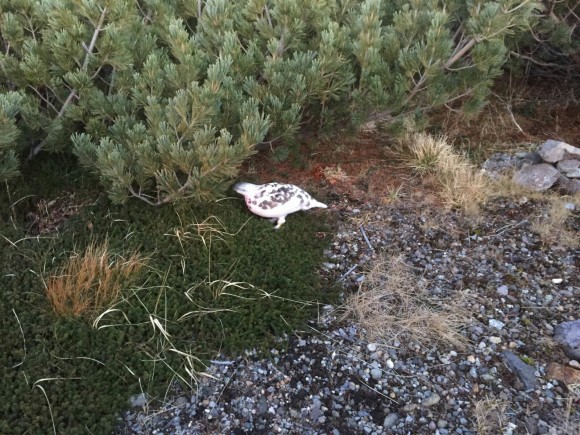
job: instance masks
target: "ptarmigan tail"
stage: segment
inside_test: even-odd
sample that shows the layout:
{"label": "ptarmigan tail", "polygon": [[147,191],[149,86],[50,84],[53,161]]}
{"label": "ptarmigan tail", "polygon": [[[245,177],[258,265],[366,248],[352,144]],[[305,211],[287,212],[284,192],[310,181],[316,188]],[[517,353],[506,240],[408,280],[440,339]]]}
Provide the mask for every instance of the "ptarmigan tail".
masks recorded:
{"label": "ptarmigan tail", "polygon": [[327,209],[325,208],[329,207],[325,204],[320,202],[313,199],[310,204],[311,204],[311,207],[315,207]]}
{"label": "ptarmigan tail", "polygon": [[255,190],[259,188],[260,186],[255,184],[244,182],[238,182],[233,186],[233,190],[238,193],[245,196],[249,194],[252,194]]}

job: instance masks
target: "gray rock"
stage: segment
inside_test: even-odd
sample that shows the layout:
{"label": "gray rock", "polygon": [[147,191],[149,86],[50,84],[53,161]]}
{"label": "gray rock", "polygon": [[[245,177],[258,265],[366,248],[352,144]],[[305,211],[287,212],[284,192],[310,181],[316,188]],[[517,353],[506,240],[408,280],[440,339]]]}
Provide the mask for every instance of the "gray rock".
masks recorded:
{"label": "gray rock", "polygon": [[580,160],[574,159],[567,159],[560,161],[557,165],[558,170],[568,177],[575,178],[580,177]]}
{"label": "gray rock", "polygon": [[424,407],[430,407],[435,405],[440,402],[441,398],[438,394],[432,394],[432,395],[422,400],[421,405]]}
{"label": "gray rock", "polygon": [[502,153],[498,153],[493,155],[486,160],[482,166],[483,171],[492,178],[496,179],[508,172],[509,170],[519,168],[521,160],[516,157],[506,154]]}
{"label": "gray rock", "polygon": [[575,360],[580,359],[580,320],[573,321],[565,322],[556,326],[554,330],[554,339],[561,344],[567,356]]}
{"label": "gray rock", "polygon": [[506,285],[501,285],[496,289],[497,293],[504,296],[508,295],[508,286]]}
{"label": "gray rock", "polygon": [[147,402],[146,395],[143,393],[139,393],[141,394],[132,395],[129,400],[131,404],[132,407],[144,407]]}
{"label": "gray rock", "polygon": [[554,163],[568,158],[580,158],[580,148],[570,145],[564,142],[552,140],[547,140],[539,151],[539,153],[543,160],[550,163]]}
{"label": "gray rock", "polygon": [[398,414],[394,413],[392,413],[385,417],[383,424],[383,427],[386,429],[390,428],[394,425],[396,424],[399,419],[399,418]]}
{"label": "gray rock", "polygon": [[554,166],[546,163],[539,164],[523,167],[514,174],[513,179],[515,183],[535,191],[541,191],[546,190],[553,186],[558,180],[560,173]]}
{"label": "gray rock", "polygon": [[377,368],[372,368],[374,369],[371,369],[370,373],[373,379],[378,380],[382,377],[382,372],[381,370]]}
{"label": "gray rock", "polygon": [[524,385],[526,392],[532,391],[536,389],[538,385],[537,379],[535,375],[535,368],[525,363],[516,355],[510,351],[505,351],[500,355],[502,355],[504,362],[511,371],[515,372]]}
{"label": "gray rock", "polygon": [[531,165],[538,164],[543,162],[543,160],[541,156],[538,152],[527,152],[529,153],[525,153],[521,158],[521,161],[519,167],[523,166],[524,165]]}
{"label": "gray rock", "polygon": [[572,195],[580,192],[580,180],[576,179],[571,179],[561,174],[558,179],[558,185],[561,190],[566,194]]}
{"label": "gray rock", "polygon": [[176,408],[180,408],[185,406],[189,403],[188,402],[187,398],[183,396],[178,396],[174,401],[174,403],[173,403]]}

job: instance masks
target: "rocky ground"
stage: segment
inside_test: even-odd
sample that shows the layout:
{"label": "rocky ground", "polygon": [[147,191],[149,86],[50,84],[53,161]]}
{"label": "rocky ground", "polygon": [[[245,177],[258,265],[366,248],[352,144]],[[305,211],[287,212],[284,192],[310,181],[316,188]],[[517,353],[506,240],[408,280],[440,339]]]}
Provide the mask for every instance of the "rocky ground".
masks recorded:
{"label": "rocky ground", "polygon": [[[427,283],[428,292],[442,301],[460,300],[467,322],[461,333],[469,340],[466,348],[443,341],[429,344],[386,339],[369,341],[364,329],[351,320],[339,320],[341,311],[336,307],[324,306],[308,330],[295,332],[286,351],[272,350],[268,359],[259,359],[251,351],[231,361],[217,358],[201,378],[196,393],[176,389],[161,408],[149,407],[146,396],[131,397],[133,407],[122,416],[116,433],[210,434],[269,433],[308,434],[487,434],[580,434],[580,403],[577,389],[565,384],[580,384],[580,366],[570,355],[575,349],[565,349],[554,337],[562,334],[559,324],[580,319],[580,250],[563,246],[563,233],[554,227],[550,238],[541,238],[532,226],[546,216],[547,204],[521,198],[492,200],[477,218],[420,204],[358,204],[339,198],[330,206],[340,221],[321,273],[329,285],[339,281],[344,287],[345,295],[358,290],[366,272],[380,256],[400,256],[418,278]],[[576,203],[561,203],[571,212],[565,224],[568,238],[580,235],[580,211]],[[292,217],[284,230],[291,230]]]}

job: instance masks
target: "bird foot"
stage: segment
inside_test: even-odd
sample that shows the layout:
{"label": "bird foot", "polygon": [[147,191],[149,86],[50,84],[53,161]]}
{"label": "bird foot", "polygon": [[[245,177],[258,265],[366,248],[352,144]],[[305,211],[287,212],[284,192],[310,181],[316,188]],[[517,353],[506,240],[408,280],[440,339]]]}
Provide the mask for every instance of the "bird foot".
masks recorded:
{"label": "bird foot", "polygon": [[277,220],[277,225],[273,228],[277,230],[285,223],[285,218],[283,217],[275,219]]}

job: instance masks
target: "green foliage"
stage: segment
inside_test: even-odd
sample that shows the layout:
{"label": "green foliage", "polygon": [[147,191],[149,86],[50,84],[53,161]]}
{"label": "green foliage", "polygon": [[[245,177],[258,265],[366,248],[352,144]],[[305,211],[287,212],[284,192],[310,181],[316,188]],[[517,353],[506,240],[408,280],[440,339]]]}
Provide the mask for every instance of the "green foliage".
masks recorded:
{"label": "green foliage", "polygon": [[[328,231],[323,219],[313,213],[294,214],[280,231],[275,231],[269,221],[250,215],[240,197],[198,208],[182,204],[180,209],[145,207],[137,200],[122,207],[110,203],[105,196],[93,191],[94,179],[78,172],[70,160],[41,160],[24,169],[24,181],[11,191],[11,198],[19,200],[10,214],[16,226],[8,223],[7,210],[0,210],[0,248],[3,254],[0,264],[0,327],[3,335],[0,345],[0,372],[5,388],[0,389],[0,433],[52,433],[51,411],[57,433],[110,433],[119,412],[128,406],[128,397],[144,390],[162,400],[167,383],[175,376],[192,383],[186,369],[201,369],[200,361],[215,358],[220,351],[229,358],[251,348],[266,350],[274,345],[273,339],[302,325],[316,314],[318,303],[334,302],[328,290],[321,289],[316,272],[326,241],[315,236],[315,231]],[[47,299],[43,283],[65,263],[73,249],[81,251],[92,241],[102,243],[107,237],[111,254],[122,254],[136,250],[151,257],[149,270],[142,270],[141,281],[123,291],[124,299],[92,324],[88,319],[64,320],[54,313]],[[60,198],[62,190],[72,193],[67,200],[78,213],[62,224],[61,230],[36,237],[26,232],[39,200]],[[0,200],[5,201],[6,193],[0,193]]]}
{"label": "green foliage", "polygon": [[510,60],[508,65],[512,70],[543,77],[578,77],[580,73],[580,3],[572,0],[544,0],[539,13],[535,15],[530,25],[530,31],[517,34],[507,40],[510,51]]}
{"label": "green foliage", "polygon": [[19,106],[23,96],[14,92],[10,92],[5,94],[0,94],[0,182],[6,181],[19,175],[19,161],[16,155],[15,149],[17,140],[20,135],[20,131],[16,125],[16,117],[19,111]]}
{"label": "green foliage", "polygon": [[[507,55],[506,38],[515,38],[528,28],[538,3],[527,0],[471,0],[355,1],[261,0],[196,2],[57,0],[4,0],[0,2],[0,71],[3,87],[0,92],[20,92],[23,103],[15,123],[32,157],[42,150],[71,152],[70,142],[80,162],[98,174],[114,202],[123,202],[132,196],[155,205],[187,199],[206,201],[222,194],[243,161],[253,153],[255,144],[265,140],[275,145],[293,138],[302,126],[330,131],[338,127],[355,127],[369,119],[407,124],[406,118],[423,125],[427,111],[444,105],[470,114],[482,109],[493,80],[500,74]],[[13,140],[13,152],[7,158],[10,165],[17,150]]]}

